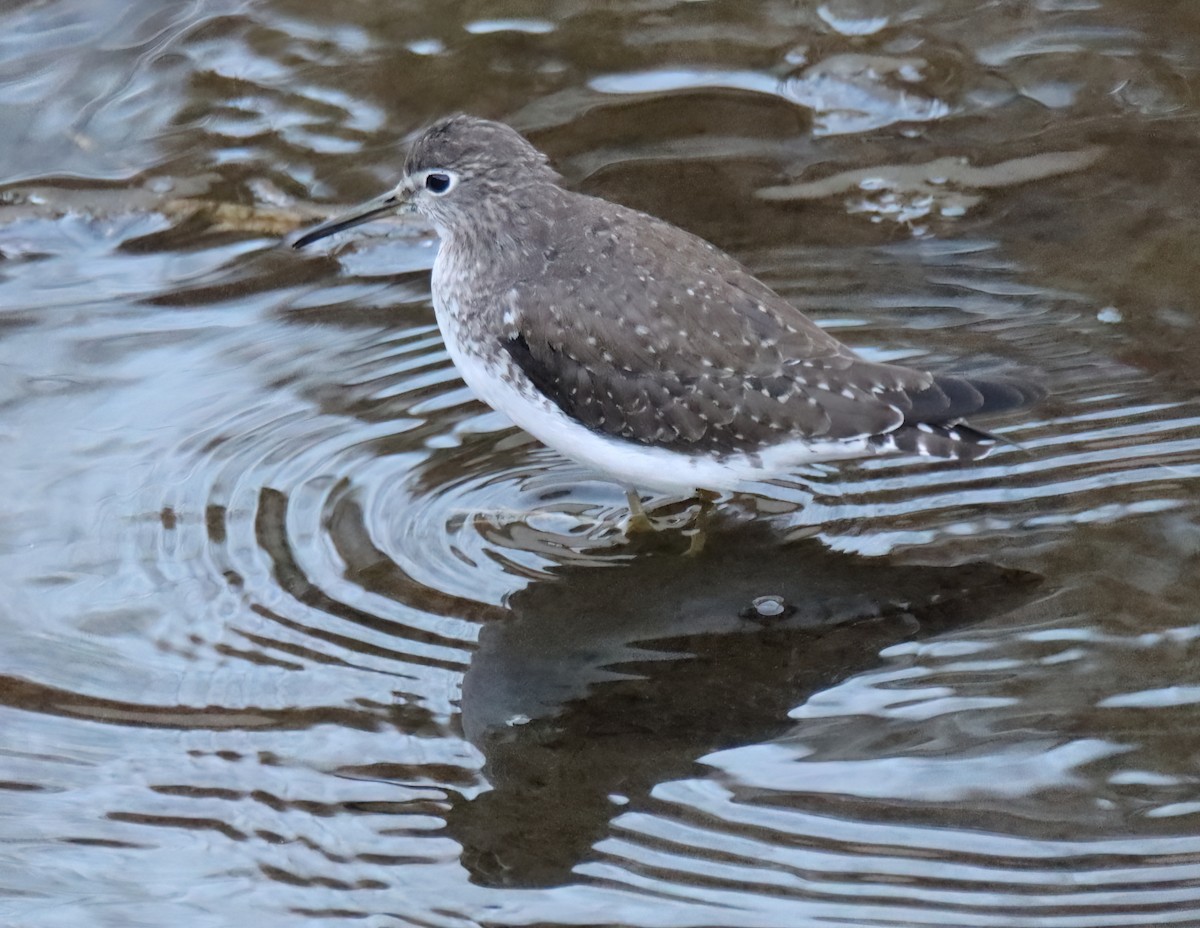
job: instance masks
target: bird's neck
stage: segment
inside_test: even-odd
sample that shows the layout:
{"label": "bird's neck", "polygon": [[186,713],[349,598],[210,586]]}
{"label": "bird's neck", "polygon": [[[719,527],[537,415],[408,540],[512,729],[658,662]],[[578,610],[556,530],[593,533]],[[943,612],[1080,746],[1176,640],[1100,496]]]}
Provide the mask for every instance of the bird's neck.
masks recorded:
{"label": "bird's neck", "polygon": [[434,224],[442,243],[438,261],[442,274],[475,281],[488,281],[492,290],[504,291],[536,264],[554,239],[556,204],[564,192],[550,184],[526,186],[510,196],[491,198],[481,201],[468,220]]}

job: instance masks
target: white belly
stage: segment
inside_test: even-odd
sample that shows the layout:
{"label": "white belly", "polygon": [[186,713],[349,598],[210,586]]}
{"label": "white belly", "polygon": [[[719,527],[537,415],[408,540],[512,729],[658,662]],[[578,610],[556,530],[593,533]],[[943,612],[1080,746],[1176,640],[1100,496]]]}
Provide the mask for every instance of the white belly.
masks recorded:
{"label": "white belly", "polygon": [[655,448],[596,432],[568,417],[559,407],[540,393],[520,370],[505,356],[484,357],[468,348],[463,341],[456,315],[437,300],[435,304],[437,319],[450,356],[467,385],[483,401],[549,447],[612,478],[628,487],[687,494],[697,490],[731,491],[787,474],[808,463],[859,457],[869,453],[866,441],[810,443],[795,441],[773,446],[754,455],[737,454],[714,457]]}

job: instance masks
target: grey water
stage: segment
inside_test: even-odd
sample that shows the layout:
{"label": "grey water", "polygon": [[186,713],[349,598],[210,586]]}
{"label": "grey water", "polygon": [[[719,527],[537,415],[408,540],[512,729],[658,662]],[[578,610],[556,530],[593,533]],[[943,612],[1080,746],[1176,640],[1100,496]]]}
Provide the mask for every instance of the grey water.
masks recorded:
{"label": "grey water", "polygon": [[[316,3],[311,0],[17,0],[0,9],[0,926],[20,928],[119,926],[599,926],[750,928],[899,925],[1082,928],[1200,924],[1200,367],[1200,7],[1185,0],[784,0]],[[863,354],[937,369],[1031,372],[1049,391],[1039,407],[989,423],[1008,443],[968,467],[898,458],[805,471],[769,501],[745,495],[721,502],[701,555],[686,558],[687,501],[655,499],[667,528],[658,538],[623,537],[624,493],[519,433],[466,392],[437,336],[428,287],[436,240],[418,223],[383,223],[301,254],[280,245],[293,231],[390,186],[413,132],[454,110],[509,120],[549,154],[572,186],[652,212],[709,238]],[[762,595],[783,603],[778,617],[753,608]]]}

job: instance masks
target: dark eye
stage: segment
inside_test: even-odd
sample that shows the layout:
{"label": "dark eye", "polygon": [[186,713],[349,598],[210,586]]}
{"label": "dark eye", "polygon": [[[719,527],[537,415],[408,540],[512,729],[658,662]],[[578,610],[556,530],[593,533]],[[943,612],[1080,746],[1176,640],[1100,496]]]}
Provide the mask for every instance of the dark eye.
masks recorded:
{"label": "dark eye", "polygon": [[425,184],[426,189],[435,194],[442,194],[449,190],[452,182],[450,176],[444,173],[435,173],[437,172],[426,175]]}

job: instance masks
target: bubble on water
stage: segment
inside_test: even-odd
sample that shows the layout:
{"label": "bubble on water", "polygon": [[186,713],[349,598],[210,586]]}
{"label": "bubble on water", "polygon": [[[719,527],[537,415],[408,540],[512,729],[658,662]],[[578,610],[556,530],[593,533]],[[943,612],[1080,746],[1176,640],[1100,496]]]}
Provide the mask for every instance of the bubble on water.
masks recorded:
{"label": "bubble on water", "polygon": [[440,54],[445,51],[445,44],[440,40],[433,38],[416,40],[407,44],[406,48],[411,52],[418,55],[427,56],[431,56]]}
{"label": "bubble on water", "polygon": [[834,2],[817,7],[817,14],[828,26],[844,36],[863,36],[875,34],[885,28],[889,23],[889,17],[885,15],[870,15],[864,8],[862,3],[842,2]]}

